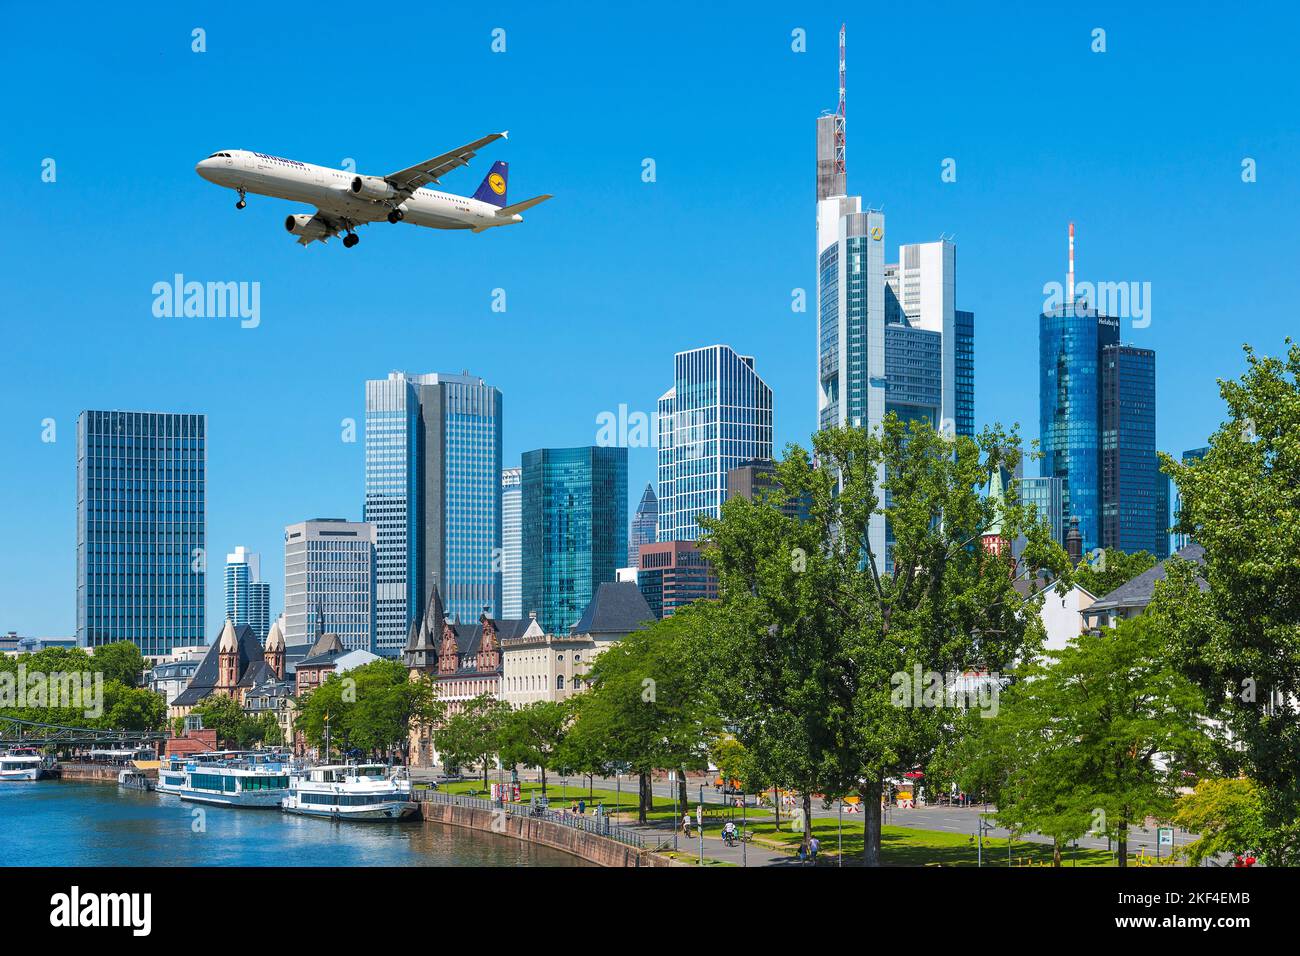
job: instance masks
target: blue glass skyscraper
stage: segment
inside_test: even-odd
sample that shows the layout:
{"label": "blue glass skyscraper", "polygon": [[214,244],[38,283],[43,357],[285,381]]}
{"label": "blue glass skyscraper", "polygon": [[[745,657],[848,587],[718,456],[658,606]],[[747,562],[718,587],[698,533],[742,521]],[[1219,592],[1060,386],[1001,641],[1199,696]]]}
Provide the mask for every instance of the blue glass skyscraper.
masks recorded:
{"label": "blue glass skyscraper", "polygon": [[1158,556],[1168,556],[1168,489],[1159,470],[1155,436],[1155,352],[1126,345],[1110,345],[1102,350],[1101,379],[1101,440],[1102,546],[1127,552],[1148,551]]}
{"label": "blue glass skyscraper", "polygon": [[651,484],[647,484],[632,520],[629,536],[627,562],[627,567],[638,568],[640,545],[652,543],[656,540],[658,524],[658,499]]}
{"label": "blue glass skyscraper", "polygon": [[578,621],[600,583],[616,581],[616,573],[627,553],[627,447],[590,447],[532,450],[522,455],[521,498],[523,604],[525,611],[537,611],[539,623],[548,634],[567,634],[570,626]]}
{"label": "blue glass skyscraper", "polygon": [[1116,319],[1102,316],[1079,300],[1041,314],[1039,327],[1040,377],[1039,383],[1041,466],[1042,476],[1062,478],[1062,522],[1068,529],[1070,517],[1077,517],[1085,551],[1098,547],[1102,543],[1101,438],[1101,377],[1102,349],[1118,343],[1119,325]]}
{"label": "blue glass skyscraper", "polygon": [[376,654],[399,656],[405,644],[408,626],[428,604],[436,584],[448,615],[472,622],[487,608],[491,616],[501,615],[501,443],[502,399],[500,391],[474,376],[439,373],[416,375],[394,372],[387,379],[366,382],[366,499],[364,520],[376,525]]}
{"label": "blue glass skyscraper", "polygon": [[119,641],[133,641],[146,656],[168,655],[177,647],[203,645],[206,565],[205,508],[206,419],[204,415],[90,410],[80,413],[77,431],[77,644],[91,648]]}
{"label": "blue glass skyscraper", "polygon": [[658,476],[659,480],[658,541],[697,540],[702,532],[697,519],[701,516],[717,517],[726,495],[726,472],[747,461],[772,458],[773,442],[773,391],[755,371],[753,357],[740,355],[725,345],[715,345],[677,353],[674,360],[674,385],[659,400]]}

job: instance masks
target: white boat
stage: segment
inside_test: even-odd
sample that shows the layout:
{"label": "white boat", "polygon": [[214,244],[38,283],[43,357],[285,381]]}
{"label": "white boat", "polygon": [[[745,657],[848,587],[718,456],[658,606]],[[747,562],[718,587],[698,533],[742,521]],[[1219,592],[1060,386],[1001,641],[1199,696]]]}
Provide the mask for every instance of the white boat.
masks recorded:
{"label": "white boat", "polygon": [[339,820],[396,820],[415,814],[417,807],[411,800],[409,780],[391,777],[387,768],[383,764],[325,765],[294,773],[291,777],[289,793],[280,802],[286,812],[326,817]]}
{"label": "white boat", "polygon": [[187,771],[195,767],[211,765],[234,760],[243,755],[238,751],[212,751],[183,755],[173,755],[167,758],[161,763],[155,790],[161,793],[179,794],[188,784]]}
{"label": "white boat", "polygon": [[276,766],[233,766],[201,765],[187,771],[187,782],[177,793],[181,800],[226,806],[249,808],[276,808],[289,789],[289,770]]}
{"label": "white boat", "polygon": [[0,781],[35,781],[41,778],[51,764],[34,749],[17,749],[0,755]]}

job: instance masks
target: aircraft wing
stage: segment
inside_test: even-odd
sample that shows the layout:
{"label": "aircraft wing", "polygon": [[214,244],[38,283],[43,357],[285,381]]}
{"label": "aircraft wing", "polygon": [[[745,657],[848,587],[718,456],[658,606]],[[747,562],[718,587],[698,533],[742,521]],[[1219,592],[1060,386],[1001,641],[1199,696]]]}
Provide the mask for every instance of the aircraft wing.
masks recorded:
{"label": "aircraft wing", "polygon": [[408,196],[417,189],[430,183],[437,183],[440,177],[457,168],[467,165],[480,149],[496,140],[507,137],[508,131],[494,133],[458,148],[384,177],[387,182]]}
{"label": "aircraft wing", "polygon": [[[306,246],[315,241],[320,241],[324,243],[351,224],[340,217],[333,216],[325,213],[318,208],[315,213],[305,224],[300,226],[300,231],[291,234],[296,235],[299,244]],[[302,220],[307,219],[306,214],[296,217],[290,217]]]}

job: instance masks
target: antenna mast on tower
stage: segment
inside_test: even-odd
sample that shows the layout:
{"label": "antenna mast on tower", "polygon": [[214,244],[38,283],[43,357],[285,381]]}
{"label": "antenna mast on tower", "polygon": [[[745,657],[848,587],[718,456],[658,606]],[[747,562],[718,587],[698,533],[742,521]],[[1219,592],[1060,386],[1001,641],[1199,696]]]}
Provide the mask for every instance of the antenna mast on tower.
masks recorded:
{"label": "antenna mast on tower", "polygon": [[1074,249],[1075,230],[1073,221],[1069,225],[1069,246],[1068,261],[1067,284],[1067,304],[1072,310],[1074,306],[1075,290]]}
{"label": "antenna mast on tower", "polygon": [[841,175],[845,175],[845,130],[846,108],[846,68],[845,45],[845,24],[842,23],[839,33],[839,86],[838,107],[835,115],[834,130],[834,172]]}

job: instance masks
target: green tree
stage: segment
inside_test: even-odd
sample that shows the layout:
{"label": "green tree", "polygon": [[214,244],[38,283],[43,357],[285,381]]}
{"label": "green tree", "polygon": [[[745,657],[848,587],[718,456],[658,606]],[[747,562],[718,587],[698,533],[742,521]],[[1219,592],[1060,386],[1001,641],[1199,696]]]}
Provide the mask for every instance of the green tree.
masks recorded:
{"label": "green tree", "polygon": [[[724,503],[719,521],[702,521],[707,530],[706,555],[719,574],[720,603],[707,638],[696,642],[697,655],[711,662],[708,686],[719,698],[722,714],[767,778],[834,797],[856,791],[864,801],[865,865],[879,865],[881,799],[888,780],[927,763],[956,722],[953,709],[899,701],[892,692],[900,675],[1005,669],[1042,642],[1036,596],[1027,600],[1016,592],[1007,544],[1024,534],[1023,577],[1038,583],[1040,570],[1069,573],[1066,553],[1011,489],[1000,497],[981,493],[993,474],[1014,473],[1021,457],[1019,436],[995,426],[976,438],[943,436],[921,422],[908,427],[890,414],[879,430],[827,428],[813,436],[813,454],[791,445],[776,469],[775,490],[753,502],[738,497]],[[892,537],[889,559],[864,533],[873,519],[887,521]],[[805,519],[784,514],[783,506],[798,502]],[[1002,539],[1003,553],[981,546],[985,538]]]}
{"label": "green tree", "polygon": [[696,604],[631,635],[598,655],[588,675],[589,689],[575,698],[576,719],[569,732],[575,748],[604,766],[625,766],[639,778],[638,818],[644,823],[653,802],[650,781],[652,772],[659,769],[702,770],[707,767],[709,748],[722,730],[714,702],[690,668],[689,645],[709,607]]}
{"label": "green tree", "polygon": [[203,727],[215,731],[219,746],[223,744],[236,748],[240,746],[241,733],[246,733],[247,729],[244,725],[245,716],[238,702],[232,697],[214,694],[206,698],[193,708],[191,713],[202,717]]}
{"label": "green tree", "polygon": [[137,645],[129,641],[120,641],[95,648],[91,661],[94,670],[102,672],[105,683],[116,681],[130,688],[140,687],[145,667],[144,659]]}
{"label": "green tree", "polygon": [[547,768],[566,769],[559,758],[564,751],[564,744],[571,719],[571,709],[564,703],[548,701],[537,701],[506,713],[502,721],[499,734],[500,757],[503,763],[510,766],[518,765],[539,767],[543,794],[547,792]]}
{"label": "green tree", "polygon": [[1247,371],[1237,380],[1218,382],[1230,417],[1211,437],[1208,455],[1186,466],[1163,455],[1163,468],[1178,486],[1181,505],[1177,528],[1205,548],[1205,564],[1172,561],[1148,611],[1168,633],[1180,667],[1206,694],[1209,715],[1225,722],[1234,745],[1223,753],[1225,775],[1245,774],[1259,787],[1265,832],[1259,848],[1270,866],[1300,864],[1300,346],[1288,339],[1285,358],[1262,357],[1246,346]]}
{"label": "green tree", "polygon": [[119,730],[159,730],[165,726],[167,706],[164,696],[149,689],[126,684],[113,680],[104,685],[104,712],[99,721],[99,726]]}
{"label": "green tree", "polygon": [[1016,683],[1001,694],[996,714],[980,721],[968,741],[965,785],[986,789],[997,803],[997,822],[1017,832],[1038,832],[1053,838],[1055,864],[1059,865],[1061,847],[1090,830],[1117,840],[1119,865],[1126,866],[1128,830],[1150,817],[1166,821],[1173,815],[1175,795],[1187,774],[1205,766],[1210,750],[1200,716],[1204,707],[1202,695],[1173,665],[1158,629],[1149,618],[1140,617],[1123,621],[1115,628],[1081,635],[1060,652],[1021,668]]}
{"label": "green tree", "polygon": [[1173,817],[1174,824],[1188,831],[1197,833],[1199,838],[1178,849],[1192,866],[1200,865],[1203,860],[1227,853],[1236,854],[1258,849],[1266,834],[1259,789],[1254,782],[1246,778],[1209,778],[1198,782],[1193,793],[1181,795],[1178,799]]}
{"label": "green tree", "polygon": [[442,757],[444,766],[458,767],[478,764],[481,768],[484,789],[488,789],[488,775],[491,762],[501,748],[501,728],[510,710],[509,705],[489,694],[482,694],[465,703],[463,708],[442,722],[434,731],[434,744]]}
{"label": "green tree", "polygon": [[1098,550],[1086,557],[1073,572],[1071,579],[1097,597],[1102,597],[1157,564],[1155,557],[1145,550],[1129,554],[1114,548]]}

